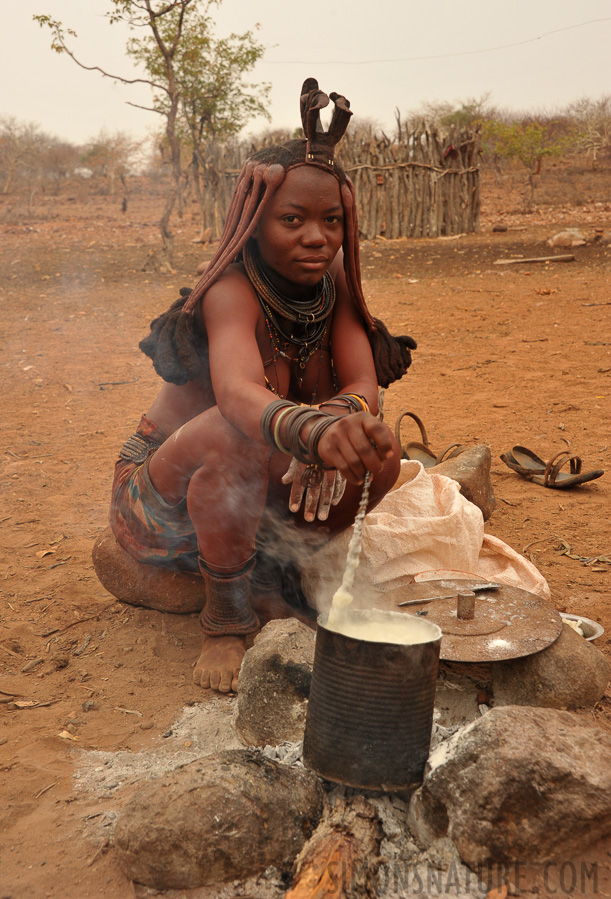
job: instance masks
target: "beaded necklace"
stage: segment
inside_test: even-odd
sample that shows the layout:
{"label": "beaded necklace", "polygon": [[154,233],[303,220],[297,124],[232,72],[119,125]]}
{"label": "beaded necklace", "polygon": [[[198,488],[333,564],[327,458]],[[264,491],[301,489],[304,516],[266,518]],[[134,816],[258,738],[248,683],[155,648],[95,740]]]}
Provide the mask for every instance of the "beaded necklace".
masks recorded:
{"label": "beaded necklace", "polygon": [[[313,299],[302,301],[286,297],[278,291],[262,268],[258,254],[248,243],[243,249],[243,259],[246,273],[254,288],[262,308],[268,329],[273,350],[287,360],[298,364],[303,372],[308,361],[321,346],[327,328],[328,320],[335,303],[335,287],[332,277],[326,272]],[[288,355],[286,351],[289,345],[297,347],[297,359]],[[286,319],[292,326],[287,327],[282,319]],[[302,333],[295,333],[299,329]]]}
{"label": "beaded necklace", "polygon": [[[279,355],[291,362],[299,361],[293,357],[289,356],[281,349],[277,333],[275,333],[271,322],[264,312],[264,317],[266,324],[272,350],[272,359],[275,375],[276,385],[279,386],[279,378],[277,366],[277,359]],[[319,381],[322,369],[322,362],[325,349],[323,342],[327,332],[327,326],[324,331],[319,342],[312,349],[309,358],[319,349],[319,362],[317,375],[310,403],[310,405],[314,405],[316,401]],[[296,375],[296,380],[299,389],[301,389],[304,375],[305,363],[299,362],[299,371]],[[275,387],[265,375],[266,387],[275,394],[280,396],[277,387]],[[334,379],[335,374],[333,370]]]}

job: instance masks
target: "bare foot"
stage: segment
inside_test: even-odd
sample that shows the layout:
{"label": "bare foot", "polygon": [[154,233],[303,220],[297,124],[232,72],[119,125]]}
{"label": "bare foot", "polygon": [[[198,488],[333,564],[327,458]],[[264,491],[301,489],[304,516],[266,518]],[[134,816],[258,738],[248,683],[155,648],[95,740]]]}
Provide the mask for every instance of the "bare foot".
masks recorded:
{"label": "bare foot", "polygon": [[204,688],[210,688],[222,693],[237,692],[238,677],[243,657],[246,650],[246,638],[239,636],[227,636],[211,637],[204,634],[201,653],[196,663],[193,673],[194,682]]}
{"label": "bare foot", "polygon": [[251,604],[263,625],[271,620],[280,619],[295,618],[315,629],[316,623],[315,612],[313,611],[311,616],[294,608],[286,602],[280,593],[272,592],[257,592],[253,590],[251,597]]}

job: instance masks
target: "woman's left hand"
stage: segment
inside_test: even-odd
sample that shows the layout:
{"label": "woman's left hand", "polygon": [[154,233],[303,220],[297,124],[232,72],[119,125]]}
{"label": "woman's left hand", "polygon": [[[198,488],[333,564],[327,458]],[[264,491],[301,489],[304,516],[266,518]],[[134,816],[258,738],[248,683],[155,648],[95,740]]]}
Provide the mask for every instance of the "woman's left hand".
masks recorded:
{"label": "woman's left hand", "polygon": [[320,521],[327,520],[331,506],[337,505],[343,497],[346,485],[346,479],[336,470],[320,470],[321,477],[317,484],[308,485],[307,466],[293,457],[286,473],[282,478],[282,484],[292,484],[289,502],[289,509],[293,512],[298,512],[305,493],[304,512],[304,519],[309,522],[313,521],[317,516]]}

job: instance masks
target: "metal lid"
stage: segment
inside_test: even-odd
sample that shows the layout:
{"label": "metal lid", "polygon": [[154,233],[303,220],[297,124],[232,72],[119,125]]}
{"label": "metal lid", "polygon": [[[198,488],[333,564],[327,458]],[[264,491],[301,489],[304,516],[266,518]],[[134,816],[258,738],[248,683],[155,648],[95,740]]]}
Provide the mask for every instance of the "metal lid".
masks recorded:
{"label": "metal lid", "polygon": [[[478,591],[475,598],[475,613],[473,618],[462,619],[457,616],[457,593],[471,590],[473,586],[485,583],[483,579],[447,579],[415,583],[391,591],[376,598],[377,608],[397,610],[397,603],[407,600],[422,600],[422,604],[410,604],[404,611],[424,617],[441,628],[442,634],[440,658],[447,661],[486,662],[523,657],[540,651],[553,643],[562,631],[562,619],[559,613],[550,603],[533,593],[513,586],[501,585],[495,589]],[[427,602],[431,597],[444,597]]]}

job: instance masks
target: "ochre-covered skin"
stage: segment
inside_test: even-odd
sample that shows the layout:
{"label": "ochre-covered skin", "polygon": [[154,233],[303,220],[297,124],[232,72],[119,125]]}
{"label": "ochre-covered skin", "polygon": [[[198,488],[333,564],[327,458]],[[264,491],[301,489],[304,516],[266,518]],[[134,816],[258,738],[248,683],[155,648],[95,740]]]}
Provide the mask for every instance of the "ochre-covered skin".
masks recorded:
{"label": "ochre-covered skin", "polygon": [[[369,332],[376,327],[362,299],[358,266],[358,237],[352,188],[333,164],[305,161],[305,141],[263,152],[270,159],[249,160],[239,178],[218,253],[183,306],[194,334],[207,342],[209,372],[181,383],[165,383],[145,415],[168,437],[148,459],[148,476],[169,514],[185,502],[196,538],[211,601],[237,609],[235,623],[211,607],[202,611],[203,646],[194,671],[195,682],[225,692],[234,689],[247,638],[254,633],[256,621],[296,614],[278,590],[247,587],[246,562],[252,558],[263,511],[272,509],[280,521],[289,518],[302,532],[323,530],[326,537],[353,524],[366,471],[372,472],[370,508],[394,485],[400,466],[400,446],[386,425],[377,418],[378,376]],[[318,463],[346,479],[346,491],[334,490],[333,477],[322,480],[336,504],[326,504],[324,517],[317,518],[322,486],[303,488],[301,463],[287,475],[291,457],[270,448],[261,431],[262,412],[279,396],[295,404],[317,405],[342,393],[360,397],[368,411],[355,411],[342,403],[327,410],[336,418],[317,443]],[[238,253],[249,239],[273,288],[289,305],[307,301],[328,271],[334,280],[336,297],[324,337],[313,353],[300,361],[289,339],[281,347]],[[310,425],[305,424],[298,438],[306,443]],[[402,374],[409,363],[404,357],[398,368]],[[278,420],[275,414],[269,428],[273,434]],[[287,440],[280,422],[277,436]],[[246,601],[254,612],[244,611]]]}

